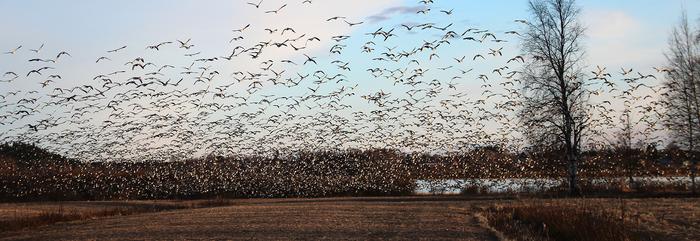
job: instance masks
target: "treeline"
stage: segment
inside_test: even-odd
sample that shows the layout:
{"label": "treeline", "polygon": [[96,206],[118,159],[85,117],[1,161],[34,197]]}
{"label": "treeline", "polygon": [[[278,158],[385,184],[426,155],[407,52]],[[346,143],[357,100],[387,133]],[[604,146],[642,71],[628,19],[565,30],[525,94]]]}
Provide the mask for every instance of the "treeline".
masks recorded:
{"label": "treeline", "polygon": [[[156,199],[222,197],[304,197],[376,195],[401,195],[414,193],[417,180],[456,179],[490,179],[523,178],[562,179],[566,177],[565,164],[557,151],[536,154],[514,153],[495,147],[478,148],[469,152],[454,154],[417,154],[384,149],[300,152],[277,156],[236,158],[211,156],[206,158],[171,162],[99,162],[89,163],[74,161],[46,151],[32,145],[16,143],[0,145],[0,199],[17,201],[40,200],[100,200],[123,199]],[[612,149],[584,153],[580,171],[582,180],[589,179],[631,177],[670,177],[687,176],[689,168],[683,152],[677,149],[659,151],[654,149],[621,151]]]}

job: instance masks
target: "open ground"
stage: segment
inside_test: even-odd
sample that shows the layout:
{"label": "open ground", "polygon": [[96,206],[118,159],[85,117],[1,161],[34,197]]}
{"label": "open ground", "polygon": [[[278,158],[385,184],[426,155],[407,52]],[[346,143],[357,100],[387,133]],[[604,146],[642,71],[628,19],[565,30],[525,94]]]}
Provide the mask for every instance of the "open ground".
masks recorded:
{"label": "open ground", "polygon": [[[497,240],[507,236],[491,228],[484,215],[492,208],[528,205],[550,205],[595,206],[623,216],[626,221],[635,226],[634,231],[659,240],[700,240],[700,200],[693,198],[663,198],[625,199],[607,198],[585,199],[534,199],[511,197],[419,196],[413,197],[331,198],[317,199],[249,199],[217,201],[133,201],[87,202],[15,203],[0,204],[0,220],[4,221],[25,217],[30,217],[60,209],[67,213],[87,213],[120,208],[126,210],[130,207],[165,207],[160,211],[88,218],[0,233],[1,240],[71,240],[178,239],[355,239],[361,240],[381,239]],[[208,205],[214,203],[227,206]]]}

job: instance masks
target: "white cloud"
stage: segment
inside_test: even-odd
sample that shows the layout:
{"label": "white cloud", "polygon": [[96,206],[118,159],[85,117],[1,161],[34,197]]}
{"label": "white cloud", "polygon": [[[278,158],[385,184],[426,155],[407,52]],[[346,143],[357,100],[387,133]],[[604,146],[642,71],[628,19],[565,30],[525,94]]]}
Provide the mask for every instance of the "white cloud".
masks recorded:
{"label": "white cloud", "polygon": [[647,68],[659,64],[659,60],[663,59],[662,55],[665,41],[662,35],[656,34],[654,29],[646,27],[643,22],[626,12],[619,10],[598,10],[594,9],[584,13],[583,20],[587,28],[587,38],[586,46],[588,50],[588,59],[590,65],[610,66],[612,68],[626,67]]}
{"label": "white cloud", "polygon": [[396,7],[391,7],[383,10],[382,12],[368,17],[369,22],[379,22],[390,19],[393,16],[399,14],[414,14],[419,11],[424,10],[427,8],[423,6],[406,7],[404,6],[398,6]]}
{"label": "white cloud", "polygon": [[593,38],[606,39],[614,39],[627,36],[636,32],[640,29],[641,25],[636,19],[622,11],[609,11],[606,10],[602,11],[593,11],[584,16],[584,18],[588,26],[588,35]]}

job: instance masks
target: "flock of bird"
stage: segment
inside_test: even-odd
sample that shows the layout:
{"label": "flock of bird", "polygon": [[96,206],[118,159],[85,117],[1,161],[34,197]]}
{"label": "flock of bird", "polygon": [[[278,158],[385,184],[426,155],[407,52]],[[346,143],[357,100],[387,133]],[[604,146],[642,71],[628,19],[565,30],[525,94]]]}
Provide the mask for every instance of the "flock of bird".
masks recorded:
{"label": "flock of bird", "polygon": [[[521,151],[525,143],[517,116],[522,101],[520,73],[522,64],[538,56],[508,55],[507,44],[516,42],[529,23],[524,20],[514,20],[514,30],[498,31],[465,26],[454,18],[460,13],[453,9],[434,9],[433,0],[422,0],[415,15],[431,17],[431,22],[409,22],[396,26],[379,26],[373,31],[351,35],[338,35],[325,39],[288,26],[257,26],[253,23],[231,29],[231,39],[224,39],[230,48],[214,55],[203,55],[196,37],[154,42],[147,46],[124,45],[106,49],[82,68],[89,72],[91,65],[110,66],[112,71],[94,74],[90,80],[76,80],[62,74],[60,64],[74,60],[70,50],[51,49],[49,43],[33,48],[20,45],[1,52],[0,59],[22,63],[28,69],[2,70],[0,76],[0,142],[30,142],[59,153],[85,161],[173,161],[203,156],[262,155],[296,151],[388,148],[420,153],[461,152],[477,146],[501,146]],[[590,75],[591,114],[596,120],[591,143],[606,145],[611,128],[618,130],[622,107],[634,111],[641,138],[655,143],[659,131],[663,89],[655,85],[657,76],[623,68],[618,74],[598,66]],[[291,4],[312,5],[312,0],[273,6],[263,0],[242,4],[251,10],[273,15],[286,11]],[[317,21],[329,24],[340,23],[346,28],[360,29],[371,24],[341,16],[330,16]],[[233,61],[252,63],[255,67],[247,69],[226,66]],[[272,51],[285,51],[294,57],[276,59],[266,53]],[[264,31],[267,37],[261,41],[250,39],[250,31]],[[156,61],[158,54],[178,54],[181,59]],[[457,45],[469,45],[473,53],[454,52]],[[32,83],[29,88],[17,88],[17,83]],[[127,50],[142,52],[134,56],[126,55]],[[424,39],[412,39],[416,33],[423,33]],[[667,70],[659,68],[655,74],[660,76]]]}

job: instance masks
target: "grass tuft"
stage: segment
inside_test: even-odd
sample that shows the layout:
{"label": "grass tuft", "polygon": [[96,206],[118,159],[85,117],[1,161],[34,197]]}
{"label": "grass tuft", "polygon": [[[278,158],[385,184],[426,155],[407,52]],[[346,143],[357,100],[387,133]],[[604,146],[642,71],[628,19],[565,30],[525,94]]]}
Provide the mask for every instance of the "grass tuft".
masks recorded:
{"label": "grass tuft", "polygon": [[632,231],[625,222],[624,212],[614,212],[597,206],[589,205],[545,204],[539,204],[531,205],[520,204],[503,207],[493,207],[487,210],[486,215],[488,220],[488,224],[512,239],[519,240],[569,240],[573,241],[582,240],[614,241],[625,240],[641,240],[640,235]]}

